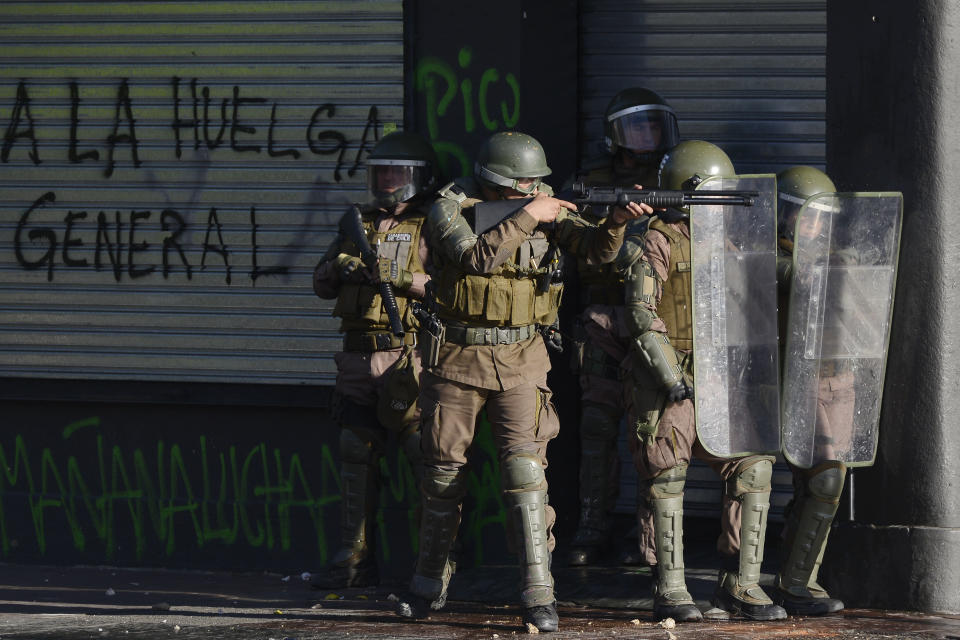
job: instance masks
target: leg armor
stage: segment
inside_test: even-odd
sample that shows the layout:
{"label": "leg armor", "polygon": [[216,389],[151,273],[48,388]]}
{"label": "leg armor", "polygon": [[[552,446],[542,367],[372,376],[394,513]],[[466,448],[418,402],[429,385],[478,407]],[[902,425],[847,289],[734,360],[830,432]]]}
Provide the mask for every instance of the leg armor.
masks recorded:
{"label": "leg armor", "polygon": [[662,472],[650,480],[648,493],[650,508],[654,515],[655,536],[657,563],[654,567],[655,578],[654,595],[654,614],[657,619],[672,618],[678,622],[697,621],[703,618],[687,589],[685,582],[683,552],[683,494],[687,468],[687,464],[681,464]]}
{"label": "leg armor", "polygon": [[376,465],[382,446],[383,434],[375,418],[374,409],[343,400],[340,439],[341,479],[341,546],[334,556],[328,571],[315,573],[310,582],[316,588],[362,587],[378,584],[379,580],[375,554],[371,549],[379,489],[378,474]]}
{"label": "leg armor", "polygon": [[772,601],[759,585],[760,569],[763,557],[774,458],[770,456],[751,456],[741,460],[729,480],[726,489],[729,496],[741,502],[741,525],[740,529],[741,545],[738,562],[729,559],[720,571],[719,582],[714,598],[714,605],[732,613],[738,613],[755,620],[778,620],[786,617],[786,612]]}
{"label": "leg armor", "polygon": [[538,457],[528,454],[521,453],[508,456],[503,462],[501,468],[501,481],[516,546],[519,550],[522,575],[521,598],[523,606],[528,608],[554,604],[553,580],[550,569],[551,558],[548,543],[549,534],[546,523],[547,484],[544,472]]}
{"label": "leg armor", "polygon": [[617,487],[610,488],[611,479],[616,480],[611,472],[617,465],[617,439],[621,415],[616,408],[594,403],[584,403],[580,424],[581,446],[580,473],[580,505],[579,524],[573,540],[573,549],[569,564],[576,565],[590,564],[599,548],[605,543],[610,528],[609,513]]}
{"label": "leg armor", "polygon": [[845,478],[846,468],[841,462],[827,462],[803,473],[805,485],[800,485],[791,516],[788,520],[785,541],[786,556],[781,571],[775,580],[779,598],[788,612],[798,615],[819,615],[843,610],[843,602],[830,597],[816,581],[831,526],[837,509]]}
{"label": "leg armor", "polygon": [[365,440],[354,430],[344,426],[340,435],[341,479],[342,496],[341,503],[341,540],[342,546],[334,558],[333,563],[338,566],[355,565],[369,556],[377,506],[378,480],[375,464],[377,456],[373,445],[369,440]]}
{"label": "leg armor", "polygon": [[415,572],[409,588],[413,594],[430,602],[430,608],[438,610],[445,605],[447,588],[452,572],[449,557],[460,521],[461,502],[466,492],[465,469],[461,468],[454,472],[430,470],[425,470],[421,488],[423,510],[421,519],[419,551]]}

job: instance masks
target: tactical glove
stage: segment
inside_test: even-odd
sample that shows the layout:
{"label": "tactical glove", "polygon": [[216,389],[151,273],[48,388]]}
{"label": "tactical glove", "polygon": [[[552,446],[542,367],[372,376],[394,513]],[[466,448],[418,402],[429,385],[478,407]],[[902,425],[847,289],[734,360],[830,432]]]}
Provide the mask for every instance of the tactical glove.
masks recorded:
{"label": "tactical glove", "polygon": [[337,273],[342,280],[356,280],[361,274],[360,268],[363,264],[360,258],[342,253],[333,260],[335,267]]}

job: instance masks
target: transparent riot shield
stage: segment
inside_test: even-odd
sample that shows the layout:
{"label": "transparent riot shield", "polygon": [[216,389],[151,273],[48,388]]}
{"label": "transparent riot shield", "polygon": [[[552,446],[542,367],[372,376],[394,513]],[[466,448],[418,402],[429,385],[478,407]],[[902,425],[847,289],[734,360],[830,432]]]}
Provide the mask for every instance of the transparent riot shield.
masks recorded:
{"label": "transparent riot shield", "polygon": [[706,451],[721,457],[778,452],[780,447],[778,371],[776,258],[776,179],[774,175],[716,177],[705,181],[698,188],[758,192],[752,206],[726,206],[706,205],[690,207],[692,258],[695,404],[698,435]]}
{"label": "transparent riot shield", "polygon": [[782,395],[783,453],[790,463],[807,469],[827,460],[844,462],[847,466],[867,466],[874,462],[878,439],[878,427],[896,276],[902,213],[902,195],[898,193],[847,193],[843,194],[820,194],[805,202],[798,215],[794,240],[793,273],[786,327]]}

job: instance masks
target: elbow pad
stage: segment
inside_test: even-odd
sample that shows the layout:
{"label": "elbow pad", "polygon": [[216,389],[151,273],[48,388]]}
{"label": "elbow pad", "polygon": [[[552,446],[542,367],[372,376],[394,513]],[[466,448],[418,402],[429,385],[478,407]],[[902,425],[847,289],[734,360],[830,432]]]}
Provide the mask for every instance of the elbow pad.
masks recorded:
{"label": "elbow pad", "polygon": [[626,315],[626,322],[631,336],[640,336],[648,332],[657,317],[653,309],[656,302],[656,294],[658,281],[655,271],[646,261],[637,259],[626,269],[624,283]]}
{"label": "elbow pad", "polygon": [[679,354],[675,351],[666,335],[655,331],[649,331],[634,339],[634,346],[656,380],[666,389],[671,389],[680,383],[684,382],[683,368]]}

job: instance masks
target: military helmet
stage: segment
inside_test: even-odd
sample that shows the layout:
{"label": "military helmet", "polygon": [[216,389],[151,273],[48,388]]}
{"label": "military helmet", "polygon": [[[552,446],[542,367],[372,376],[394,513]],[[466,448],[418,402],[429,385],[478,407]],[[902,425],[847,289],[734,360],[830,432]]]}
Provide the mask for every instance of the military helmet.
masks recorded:
{"label": "military helmet", "polygon": [[[478,153],[474,169],[475,177],[482,185],[498,190],[505,188],[513,189],[522,193],[533,193],[539,186],[542,178],[551,174],[542,145],[533,136],[513,131],[505,131],[493,134],[483,144]],[[524,179],[533,179],[529,185]]]}
{"label": "military helmet", "polygon": [[679,132],[676,115],[671,106],[656,92],[642,87],[634,87],[622,90],[614,96],[608,104],[604,114],[604,139],[608,152],[613,153],[622,150],[647,163],[659,161],[661,155],[679,142]]}
{"label": "military helmet", "polygon": [[777,176],[778,198],[778,232],[780,237],[792,240],[794,236],[794,230],[797,214],[806,200],[820,193],[832,193],[836,191],[836,187],[830,178],[822,171],[816,168],[808,166],[794,166],[780,172]]}
{"label": "military helmet", "polygon": [[[675,190],[692,190],[705,179],[712,176],[735,176],[735,169],[727,154],[719,147],[709,142],[698,140],[689,140],[680,143],[664,155],[659,168],[658,181],[660,189]],[[684,214],[689,214],[689,206],[677,208]]]}
{"label": "military helmet", "polygon": [[735,169],[727,154],[719,147],[709,142],[698,140],[689,140],[680,143],[665,154],[661,162],[659,172],[659,188],[672,190],[693,189],[708,176],[735,176]]}
{"label": "military helmet", "polygon": [[366,159],[369,191],[379,206],[387,208],[426,193],[436,186],[438,169],[437,156],[431,145],[420,135],[413,132],[397,131],[382,138],[374,147]]}

